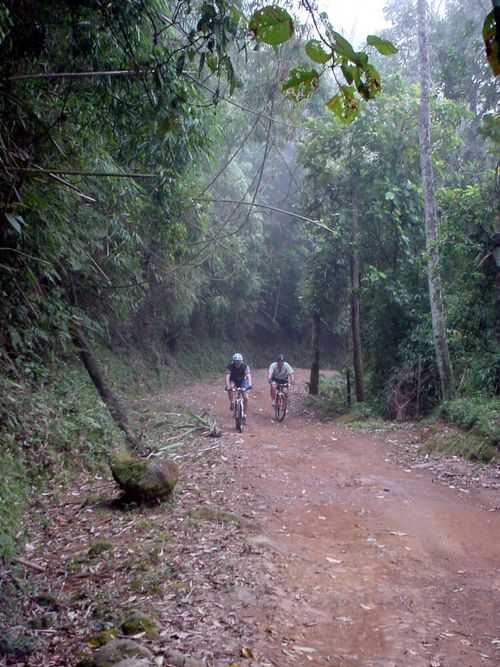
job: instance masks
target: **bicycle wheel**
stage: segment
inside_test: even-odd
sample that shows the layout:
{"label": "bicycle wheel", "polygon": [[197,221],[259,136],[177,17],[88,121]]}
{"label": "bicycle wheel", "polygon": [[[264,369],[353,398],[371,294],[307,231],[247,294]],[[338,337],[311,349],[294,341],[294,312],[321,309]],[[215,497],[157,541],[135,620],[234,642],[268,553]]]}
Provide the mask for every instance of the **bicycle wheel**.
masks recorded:
{"label": "bicycle wheel", "polygon": [[285,418],[287,407],[287,401],[286,396],[282,393],[278,393],[276,397],[275,412],[276,417],[277,421],[281,421]]}
{"label": "bicycle wheel", "polygon": [[235,409],[235,422],[237,431],[242,432],[243,430],[243,407],[242,402],[241,400],[236,402]]}

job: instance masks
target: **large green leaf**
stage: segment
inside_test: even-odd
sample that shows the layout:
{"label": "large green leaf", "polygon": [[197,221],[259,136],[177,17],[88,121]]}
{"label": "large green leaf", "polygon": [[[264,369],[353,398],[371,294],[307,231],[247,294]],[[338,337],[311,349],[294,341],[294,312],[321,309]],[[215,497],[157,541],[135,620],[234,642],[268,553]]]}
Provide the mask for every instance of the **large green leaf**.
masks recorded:
{"label": "large green leaf", "polygon": [[500,29],[500,8],[496,7],[488,14],[484,22],[482,32],[483,39],[485,46],[487,58],[490,66],[495,76],[500,75],[500,45],[499,41]]}
{"label": "large green leaf", "polygon": [[384,55],[392,55],[398,52],[398,49],[388,40],[383,39],[375,35],[368,35],[367,40],[367,44],[376,48],[378,52]]}
{"label": "large green leaf", "polygon": [[356,54],[352,46],[343,36],[336,32],[332,30],[332,36],[334,40],[332,47],[338,56],[354,62],[356,61]]}
{"label": "large green leaf", "polygon": [[348,84],[350,84],[354,81],[359,81],[359,77],[358,68],[353,65],[344,64],[341,66],[341,70]]}
{"label": "large green leaf", "polygon": [[292,68],[289,74],[289,78],[282,83],[282,90],[288,97],[295,101],[299,101],[310,96],[313,91],[318,87],[319,81],[319,75],[317,71],[313,69],[306,69],[302,67]]}
{"label": "large green leaf", "polygon": [[318,40],[310,40],[305,47],[305,51],[309,58],[318,64],[325,64],[331,59],[333,55],[332,53],[328,54],[324,49],[320,41]]}
{"label": "large green leaf", "polygon": [[293,22],[287,11],[279,7],[273,6],[267,6],[255,12],[254,13],[249,24],[249,29],[253,34],[257,42],[262,42],[274,46],[278,45],[286,41],[292,37],[294,30]]}
{"label": "large green leaf", "polygon": [[351,86],[340,86],[339,93],[332,97],[326,104],[326,105],[339,119],[343,124],[348,124],[355,119],[359,112],[360,102],[356,96],[355,91]]}

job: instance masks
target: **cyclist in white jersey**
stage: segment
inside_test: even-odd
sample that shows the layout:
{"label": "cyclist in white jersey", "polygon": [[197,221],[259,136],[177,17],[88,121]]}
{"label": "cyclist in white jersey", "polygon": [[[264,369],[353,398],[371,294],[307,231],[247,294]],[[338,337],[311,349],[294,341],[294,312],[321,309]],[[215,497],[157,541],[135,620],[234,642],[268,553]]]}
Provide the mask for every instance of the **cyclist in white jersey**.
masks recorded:
{"label": "cyclist in white jersey", "polygon": [[[284,361],[284,356],[280,353],[275,361],[270,365],[268,373],[268,382],[270,385],[270,392],[273,407],[275,404],[277,388],[278,384],[282,385],[294,385],[294,370],[288,363]],[[286,395],[288,392],[288,387],[284,386],[283,391]]]}

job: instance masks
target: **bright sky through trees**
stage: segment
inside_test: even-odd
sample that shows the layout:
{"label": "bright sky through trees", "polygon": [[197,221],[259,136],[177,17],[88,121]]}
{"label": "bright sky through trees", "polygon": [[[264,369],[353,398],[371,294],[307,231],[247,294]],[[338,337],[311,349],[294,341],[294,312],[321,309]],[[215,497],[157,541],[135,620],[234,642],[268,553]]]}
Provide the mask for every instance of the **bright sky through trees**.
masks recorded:
{"label": "bright sky through trees", "polygon": [[318,4],[321,11],[326,11],[335,29],[340,32],[346,37],[356,42],[365,40],[368,34],[376,34],[378,30],[387,26],[383,13],[383,8],[387,0],[352,0],[348,3],[343,0],[319,0]]}

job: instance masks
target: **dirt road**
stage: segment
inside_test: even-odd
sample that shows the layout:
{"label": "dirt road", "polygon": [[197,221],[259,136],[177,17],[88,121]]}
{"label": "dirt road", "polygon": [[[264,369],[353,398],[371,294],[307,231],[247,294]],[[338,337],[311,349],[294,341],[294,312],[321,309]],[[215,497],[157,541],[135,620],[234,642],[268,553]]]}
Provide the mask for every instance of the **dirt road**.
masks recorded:
{"label": "dirt road", "polygon": [[[258,664],[387,667],[397,666],[468,667],[500,665],[500,493],[497,489],[457,489],[436,482],[424,463],[409,466],[389,461],[397,456],[397,445],[369,433],[344,429],[333,423],[321,423],[302,407],[297,396],[291,399],[291,409],[283,423],[274,422],[264,371],[255,373],[248,427],[242,435],[235,433],[226,401],[216,389],[207,395],[224,430],[225,452],[233,461],[233,483],[226,495],[232,510],[252,515],[261,528],[261,533],[251,539],[252,546],[275,554],[262,575],[268,581],[267,594],[244,601],[244,616],[261,630],[252,652],[263,657]],[[298,371],[299,386],[306,378],[305,371]]]}
{"label": "dirt road", "polygon": [[[214,412],[225,433],[220,439],[201,438],[172,451],[182,472],[178,491],[172,503],[150,507],[120,508],[115,502],[119,491],[111,479],[83,475],[74,479],[72,485],[37,496],[36,512],[30,524],[25,557],[31,564],[22,572],[24,596],[13,625],[27,624],[26,633],[36,635],[36,650],[25,657],[8,659],[0,664],[35,667],[69,667],[79,664],[81,655],[93,654],[92,636],[112,626],[120,636],[123,620],[136,608],[156,620],[158,632],[156,636],[134,635],[134,641],[150,649],[150,664],[162,667],[185,664],[207,667],[282,667],[310,665],[338,667],[492,667],[500,665],[500,469],[484,469],[456,459],[418,456],[415,428],[376,433],[344,428],[334,421],[323,421],[306,409],[297,390],[284,423],[274,421],[265,371],[255,372],[249,423],[243,434],[236,433],[221,380],[199,387],[180,388],[174,396],[157,394],[138,399],[135,405],[148,438],[172,443],[171,433],[160,431],[166,415],[176,405]],[[307,372],[297,371],[299,390]]]}

